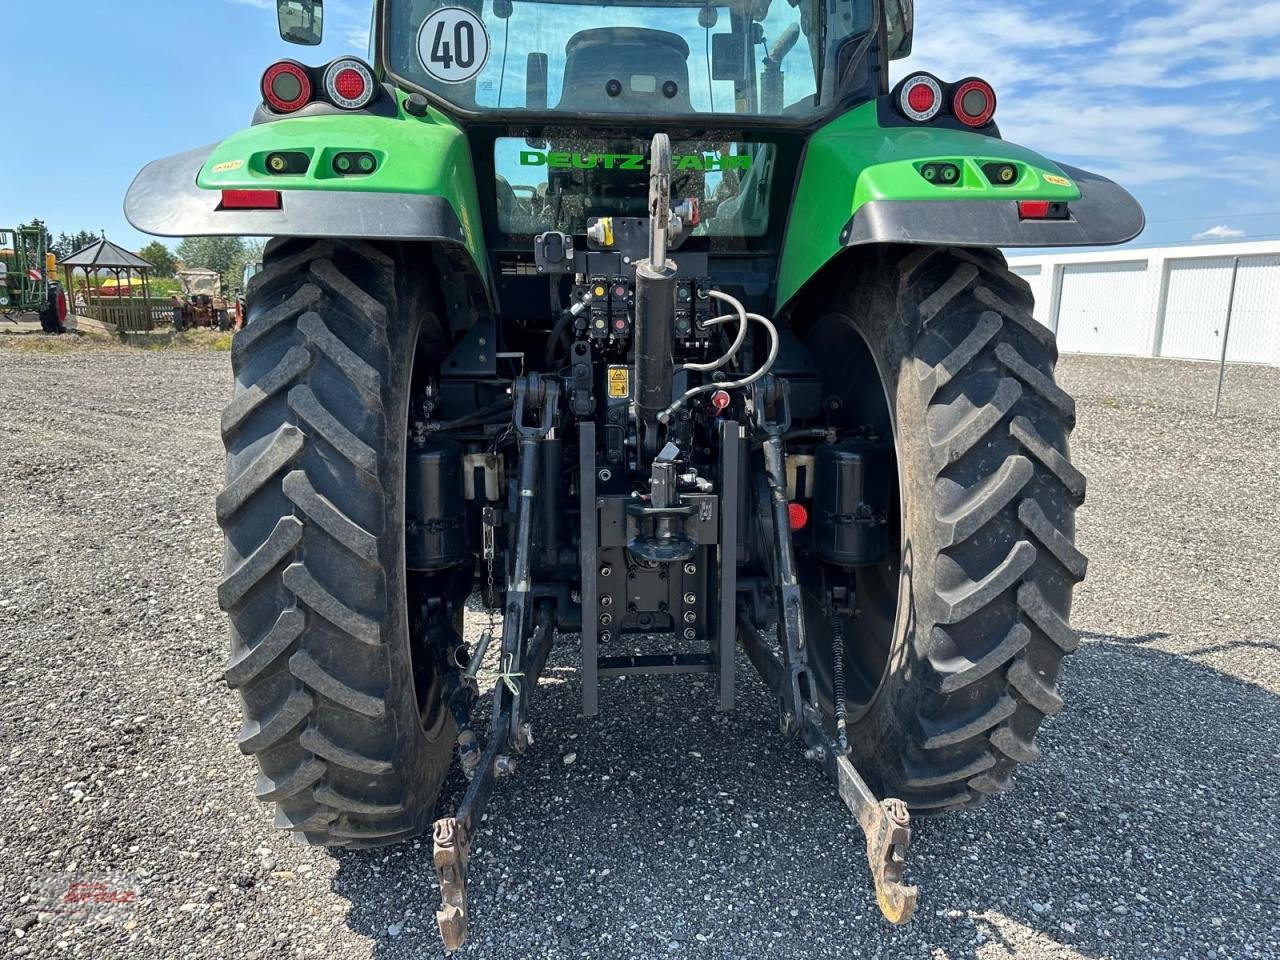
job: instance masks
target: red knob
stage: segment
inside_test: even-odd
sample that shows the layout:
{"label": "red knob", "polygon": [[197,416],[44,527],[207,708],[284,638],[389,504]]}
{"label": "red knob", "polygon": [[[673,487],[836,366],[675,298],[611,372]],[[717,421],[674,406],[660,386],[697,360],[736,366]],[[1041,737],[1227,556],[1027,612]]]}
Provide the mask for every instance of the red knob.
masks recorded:
{"label": "red knob", "polygon": [[800,503],[793,502],[788,505],[788,516],[790,528],[794,532],[802,530],[807,524],[809,520],[809,514],[806,508]]}

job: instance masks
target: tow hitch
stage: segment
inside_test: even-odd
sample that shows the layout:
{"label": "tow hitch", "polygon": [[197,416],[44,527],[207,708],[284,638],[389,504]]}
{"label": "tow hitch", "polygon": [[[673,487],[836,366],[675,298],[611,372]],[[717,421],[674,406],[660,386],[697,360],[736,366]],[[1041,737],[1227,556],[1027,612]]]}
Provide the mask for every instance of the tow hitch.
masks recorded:
{"label": "tow hitch", "polygon": [[[753,388],[754,435],[763,449],[766,486],[772,515],[772,567],[779,605],[778,634],[782,657],[780,661],[753,623],[749,610],[739,607],[739,633],[748,656],[779,703],[780,725],[784,735],[803,738],[806,758],[819,762],[836,786],[840,799],[856,818],[866,838],[868,861],[881,911],[888,922],[899,925],[909,922],[914,913],[919,889],[902,883],[912,828],[906,803],[897,798],[878,799],[847,756],[842,705],[836,709],[838,737],[833,739],[816,701],[810,670],[791,526],[788,520],[788,498],[782,439],[792,424],[786,383],[767,376]],[[833,646],[833,657],[839,661],[841,648]]]}

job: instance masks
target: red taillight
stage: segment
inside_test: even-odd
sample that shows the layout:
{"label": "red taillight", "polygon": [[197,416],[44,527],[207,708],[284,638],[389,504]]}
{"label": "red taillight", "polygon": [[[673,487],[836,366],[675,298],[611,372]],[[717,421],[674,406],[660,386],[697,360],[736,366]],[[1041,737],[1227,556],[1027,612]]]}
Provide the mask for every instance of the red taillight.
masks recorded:
{"label": "red taillight", "polygon": [[922,73],[910,76],[900,86],[897,98],[898,108],[905,117],[916,122],[928,122],[937,116],[943,106],[943,94],[940,82],[931,75]]}
{"label": "red taillight", "polygon": [[282,206],[282,197],[280,191],[264,190],[222,190],[221,210],[241,210],[254,209],[279,210]]}
{"label": "red taillight", "polygon": [[362,97],[367,88],[364,79],[357,71],[348,68],[339,72],[335,78],[334,85],[336,92],[343,98],[349,100],[356,100]]}
{"label": "red taillight", "polygon": [[374,99],[377,89],[372,70],[359,59],[347,57],[333,62],[326,69],[324,76],[324,84],[326,95],[336,105],[345,109],[363,109]]}
{"label": "red taillight", "polygon": [[967,126],[975,128],[982,127],[991,122],[996,109],[996,96],[992,87],[985,81],[975,78],[971,78],[962,82],[955,87],[952,97],[952,112],[959,121]]}
{"label": "red taillight", "polygon": [[909,106],[916,112],[925,113],[931,111],[937,100],[932,89],[926,83],[920,83],[910,89],[907,96]]}
{"label": "red taillight", "polygon": [[805,528],[809,520],[809,515],[808,511],[802,504],[793,502],[788,505],[788,517],[790,529],[795,533]]}
{"label": "red taillight", "polygon": [[1023,220],[1036,220],[1065,221],[1071,219],[1070,209],[1068,203],[1061,201],[1037,200],[1028,200],[1018,202],[1019,217]]}
{"label": "red taillight", "polygon": [[261,86],[264,101],[275,111],[281,113],[291,113],[300,109],[311,101],[313,92],[312,82],[309,75],[303,66],[293,61],[282,61],[270,66],[263,76]]}

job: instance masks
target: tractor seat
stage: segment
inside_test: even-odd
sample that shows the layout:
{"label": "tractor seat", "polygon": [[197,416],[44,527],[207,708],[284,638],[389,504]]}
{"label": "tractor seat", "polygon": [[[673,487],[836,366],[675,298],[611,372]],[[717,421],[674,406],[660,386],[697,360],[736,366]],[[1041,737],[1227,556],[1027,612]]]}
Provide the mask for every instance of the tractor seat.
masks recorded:
{"label": "tractor seat", "polygon": [[694,112],[689,96],[688,45],[679,35],[664,31],[635,27],[608,27],[583,30],[573,35],[566,45],[566,62],[562,97],[556,109],[569,112],[652,114],[690,114]]}

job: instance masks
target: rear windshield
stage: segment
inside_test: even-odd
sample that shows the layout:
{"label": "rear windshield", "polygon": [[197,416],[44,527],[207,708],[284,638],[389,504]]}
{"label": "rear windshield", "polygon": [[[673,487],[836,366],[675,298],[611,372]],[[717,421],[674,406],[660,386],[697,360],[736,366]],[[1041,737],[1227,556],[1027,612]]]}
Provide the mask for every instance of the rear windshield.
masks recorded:
{"label": "rear windshield", "polygon": [[852,47],[872,31],[873,0],[587,0],[388,0],[384,49],[391,72],[468,111],[553,111],[581,114],[617,114],[639,117],[719,114],[802,117],[817,112],[836,99],[839,75]]}
{"label": "rear windshield", "polygon": [[[553,230],[576,235],[585,234],[589,217],[646,217],[649,179],[649,141],[626,139],[591,140],[588,134],[555,139],[501,138],[495,142],[494,154],[499,231],[511,237],[526,237]],[[677,203],[689,197],[699,202],[700,222],[692,235],[715,237],[759,237],[767,233],[776,148],[772,145],[729,141],[678,140],[672,143],[672,200]]]}

